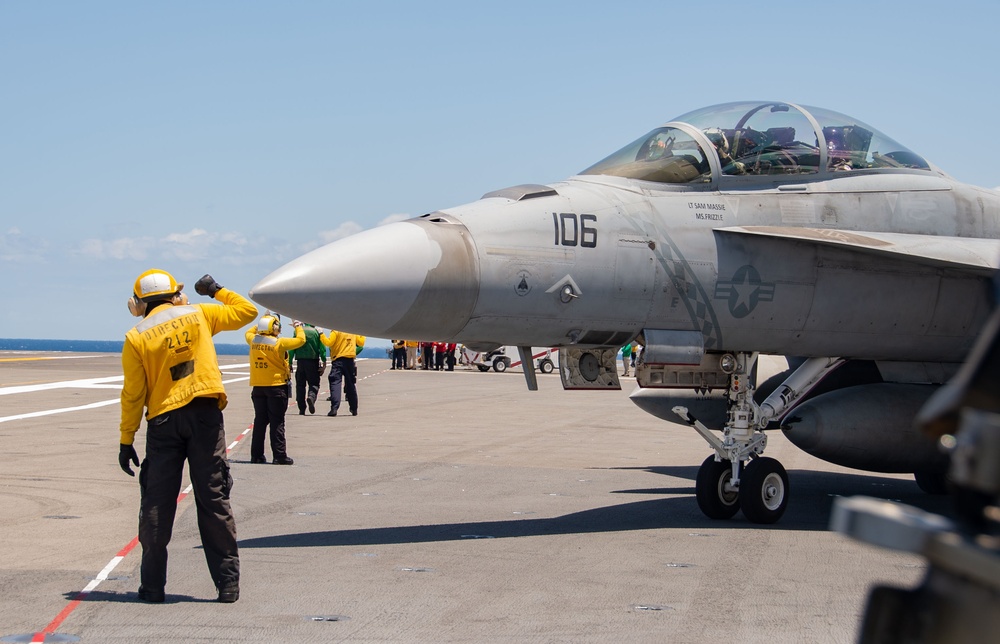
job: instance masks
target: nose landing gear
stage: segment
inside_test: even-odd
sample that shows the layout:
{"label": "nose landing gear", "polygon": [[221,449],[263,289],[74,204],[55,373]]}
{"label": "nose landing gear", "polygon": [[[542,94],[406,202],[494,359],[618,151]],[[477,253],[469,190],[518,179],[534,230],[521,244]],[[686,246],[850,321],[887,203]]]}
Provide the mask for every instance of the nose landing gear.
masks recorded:
{"label": "nose landing gear", "polygon": [[757,353],[738,353],[724,355],[720,363],[729,377],[726,393],[729,405],[728,418],[722,431],[722,439],[692,416],[686,407],[674,407],[673,411],[696,430],[716,451],[701,464],[696,479],[696,498],[700,509],[708,517],[714,519],[730,519],[740,510],[749,521],[760,524],[776,523],[786,511],[790,490],[788,476],[783,466],[775,459],[762,456],[768,439],[762,430],[772,420],[778,419],[785,413],[828,373],[843,363],[836,358],[815,358],[808,360],[787,379],[759,406],[753,401],[754,385],[749,376],[757,359]]}

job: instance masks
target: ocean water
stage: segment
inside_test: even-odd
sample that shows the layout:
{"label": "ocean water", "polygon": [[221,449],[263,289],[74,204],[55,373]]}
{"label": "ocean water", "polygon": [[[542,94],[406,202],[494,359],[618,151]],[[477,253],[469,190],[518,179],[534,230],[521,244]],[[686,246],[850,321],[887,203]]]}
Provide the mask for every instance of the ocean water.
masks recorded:
{"label": "ocean water", "polygon": [[[37,351],[84,352],[105,353],[122,353],[123,341],[56,340],[42,339],[12,339],[0,338],[0,350]],[[222,355],[249,355],[249,345],[227,344],[216,343],[216,353]]]}
{"label": "ocean water", "polygon": [[[123,341],[56,340],[42,339],[14,339],[0,338],[0,350],[31,351],[109,353],[121,353]],[[216,343],[216,352],[220,355],[238,355],[249,356],[249,344],[230,344]],[[370,359],[388,359],[387,347],[377,346],[372,346],[363,351],[362,357]]]}

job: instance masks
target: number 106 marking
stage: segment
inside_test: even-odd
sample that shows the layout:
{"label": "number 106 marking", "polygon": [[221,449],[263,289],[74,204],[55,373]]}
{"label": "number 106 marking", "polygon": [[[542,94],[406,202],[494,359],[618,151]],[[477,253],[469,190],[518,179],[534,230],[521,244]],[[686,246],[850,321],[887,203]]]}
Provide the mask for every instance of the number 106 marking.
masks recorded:
{"label": "number 106 marking", "polygon": [[577,215],[573,213],[552,213],[554,228],[554,245],[563,246],[591,248],[596,248],[597,242],[597,228],[586,224],[591,223],[596,223],[597,219],[596,215],[588,214]]}

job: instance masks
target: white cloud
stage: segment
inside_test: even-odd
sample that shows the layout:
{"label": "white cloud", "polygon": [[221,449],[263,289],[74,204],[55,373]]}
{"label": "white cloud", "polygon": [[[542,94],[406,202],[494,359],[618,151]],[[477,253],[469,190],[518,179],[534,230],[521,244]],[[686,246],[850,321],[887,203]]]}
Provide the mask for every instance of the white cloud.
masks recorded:
{"label": "white cloud", "polygon": [[167,235],[162,241],[163,251],[165,258],[173,258],[188,262],[209,259],[221,259],[229,263],[239,263],[247,246],[247,240],[242,234],[230,232],[224,233],[208,232],[202,229],[196,228],[186,233],[174,233]]}
{"label": "white cloud", "polygon": [[378,222],[377,226],[380,226],[388,224],[406,220],[412,218],[412,215],[405,213],[400,213],[396,214],[391,214]]}
{"label": "white cloud", "polygon": [[0,236],[0,261],[19,262],[29,262],[36,263],[45,261],[45,255],[49,245],[46,239],[24,236],[18,227],[11,227],[8,231]]}
{"label": "white cloud", "polygon": [[[349,221],[344,223],[332,230],[321,231],[318,233],[324,245],[355,234],[366,229],[355,221]],[[412,218],[410,214],[405,213],[389,214],[388,216],[377,222],[376,227],[405,220]],[[318,245],[314,243],[309,245],[311,249]]]}
{"label": "white cloud", "polygon": [[[214,232],[200,228],[193,228],[187,231],[168,233],[161,237],[141,236],[110,239],[89,238],[79,241],[72,249],[72,255],[98,261],[119,260],[158,262],[166,265],[175,262],[191,263],[196,262],[235,266],[279,265],[305,252],[362,231],[364,226],[350,220],[334,228],[313,234],[308,243],[264,235],[246,235],[240,232]],[[379,225],[411,218],[405,214],[394,214],[382,220]],[[6,258],[4,237],[0,235],[0,260]]]}
{"label": "white cloud", "polygon": [[136,237],[134,238],[120,238],[111,240],[91,239],[82,240],[73,250],[73,254],[92,259],[103,260],[107,259],[120,260],[144,260],[150,258],[150,250],[156,246],[157,240],[151,237]]}
{"label": "white cloud", "polygon": [[[299,253],[305,253],[327,244],[331,243],[363,231],[365,228],[356,222],[352,221],[348,221],[331,230],[320,231],[317,235],[318,240],[314,239],[299,246]],[[412,215],[405,213],[389,214],[375,225],[376,227],[405,220],[411,219]]]}
{"label": "white cloud", "polygon": [[158,238],[148,236],[119,238],[110,240],[92,238],[83,240],[72,250],[74,254],[96,260],[179,260],[184,262],[208,260],[229,264],[244,264],[259,259],[261,250],[273,256],[276,251],[290,251],[287,244],[274,243],[268,244],[269,239],[257,242],[257,248],[252,248],[243,234],[231,232],[221,233],[195,228],[185,232],[174,232]]}
{"label": "white cloud", "polygon": [[319,235],[325,244],[344,238],[362,231],[363,229],[361,225],[352,221],[344,223],[332,230],[320,231]]}
{"label": "white cloud", "polygon": [[205,240],[209,238],[209,233],[202,229],[196,228],[186,233],[172,233],[163,238],[168,242],[187,244],[201,240]]}

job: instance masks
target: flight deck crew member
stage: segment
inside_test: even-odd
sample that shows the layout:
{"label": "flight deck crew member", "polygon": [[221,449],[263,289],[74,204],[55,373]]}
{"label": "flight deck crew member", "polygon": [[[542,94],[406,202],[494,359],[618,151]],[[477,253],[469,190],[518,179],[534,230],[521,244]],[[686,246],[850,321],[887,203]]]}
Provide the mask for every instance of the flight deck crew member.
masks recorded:
{"label": "flight deck crew member", "polygon": [[447,344],[443,342],[433,342],[434,352],[434,359],[433,370],[444,370],[445,354]]}
{"label": "flight deck crew member", "polygon": [[405,357],[406,355],[405,340],[399,339],[395,339],[391,341],[392,343],[392,361],[391,370],[401,369],[405,369]]}
{"label": "flight deck crew member", "polygon": [[422,369],[427,370],[433,368],[434,356],[434,342],[420,342],[420,348],[422,364]]}
{"label": "flight deck crew member", "polygon": [[280,338],[281,325],[278,315],[269,312],[261,317],[257,325],[246,331],[245,338],[250,347],[250,385],[252,389],[251,397],[254,409],[254,417],[251,442],[251,463],[267,463],[264,453],[265,434],[270,424],[270,443],[274,465],[292,465],[294,461],[287,456],[285,436],[285,416],[288,405],[290,374],[288,351],[303,346],[307,340],[301,323],[294,320],[295,338]]}
{"label": "flight deck crew member", "polygon": [[307,323],[303,325],[305,337],[305,344],[289,351],[289,366],[294,358],[296,364],[295,377],[297,407],[300,415],[304,415],[307,404],[311,414],[315,412],[315,402],[317,398],[320,384],[320,379],[326,368],[326,348],[321,344],[319,331],[312,325]]}
{"label": "flight deck crew member", "polygon": [[356,386],[356,370],[355,359],[357,352],[364,348],[365,336],[345,333],[331,330],[329,336],[321,334],[321,342],[330,348],[330,372],[329,376],[331,408],[327,416],[336,416],[341,402],[341,386],[347,399],[351,415],[358,415],[358,396]]}
{"label": "flight deck crew member", "polygon": [[209,274],[204,276],[195,284],[196,293],[217,299],[223,305],[189,304],[180,284],[167,272],[151,268],[135,280],[133,297],[128,301],[129,310],[142,321],[126,333],[122,351],[124,381],[121,396],[121,409],[119,466],[129,475],[135,476],[129,464],[140,465],[133,443],[145,406],[147,422],[146,453],[138,474],[141,493],[138,539],[142,547],[139,599],[149,602],[164,602],[168,544],[170,540],[185,459],[188,463],[197,512],[199,530],[208,568],[218,591],[218,602],[230,603],[239,600],[239,560],[235,524],[230,503],[231,484],[222,412],[227,402],[212,336],[224,330],[237,330],[256,318],[257,310],[249,300],[219,285]]}
{"label": "flight deck crew member", "polygon": [[418,342],[411,340],[405,340],[406,356],[406,369],[412,370],[416,369],[417,361],[417,354]]}

